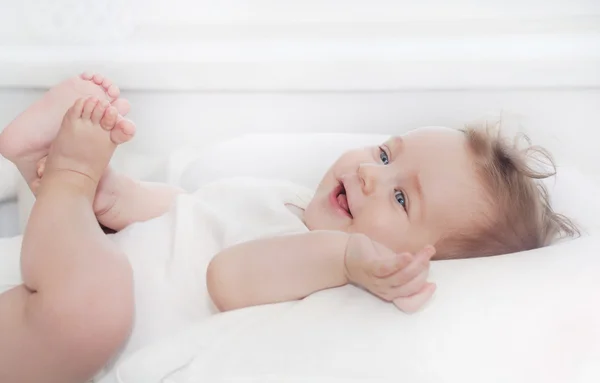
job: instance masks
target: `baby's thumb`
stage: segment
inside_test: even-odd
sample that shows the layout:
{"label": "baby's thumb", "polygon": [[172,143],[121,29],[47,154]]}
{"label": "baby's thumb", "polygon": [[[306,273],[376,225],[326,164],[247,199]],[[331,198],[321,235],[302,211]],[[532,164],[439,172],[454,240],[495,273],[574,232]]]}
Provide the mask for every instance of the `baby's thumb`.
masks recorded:
{"label": "baby's thumb", "polygon": [[381,260],[379,264],[376,268],[374,272],[375,276],[382,278],[388,277],[407,266],[412,260],[412,255],[408,253],[403,253],[401,254],[394,254]]}

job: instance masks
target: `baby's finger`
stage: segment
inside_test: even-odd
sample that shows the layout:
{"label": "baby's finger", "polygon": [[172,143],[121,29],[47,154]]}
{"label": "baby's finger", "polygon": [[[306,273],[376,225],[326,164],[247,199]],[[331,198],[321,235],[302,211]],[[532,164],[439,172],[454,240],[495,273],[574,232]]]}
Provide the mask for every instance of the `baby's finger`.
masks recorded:
{"label": "baby's finger", "polygon": [[392,290],[391,294],[394,298],[399,297],[407,297],[415,294],[419,292],[427,283],[427,279],[429,275],[429,269],[424,269],[418,276],[414,278],[410,281],[405,284],[395,288]]}
{"label": "baby's finger", "polygon": [[413,260],[413,256],[408,253],[404,253],[400,254],[393,254],[393,256],[383,258],[375,260],[372,265],[372,273],[375,277],[380,278],[385,278],[390,276],[394,274],[408,266]]}
{"label": "baby's finger", "polygon": [[411,296],[398,298],[393,300],[394,305],[399,309],[404,312],[409,314],[417,311],[424,306],[427,301],[432,297],[435,292],[436,288],[436,284],[428,284],[419,292]]}
{"label": "baby's finger", "polygon": [[391,277],[389,282],[392,287],[398,287],[403,285],[407,283],[415,278],[424,271],[429,269],[429,263],[431,258],[435,253],[435,249],[431,246],[427,246],[417,253],[414,257],[412,262],[407,266],[399,271],[395,275]]}

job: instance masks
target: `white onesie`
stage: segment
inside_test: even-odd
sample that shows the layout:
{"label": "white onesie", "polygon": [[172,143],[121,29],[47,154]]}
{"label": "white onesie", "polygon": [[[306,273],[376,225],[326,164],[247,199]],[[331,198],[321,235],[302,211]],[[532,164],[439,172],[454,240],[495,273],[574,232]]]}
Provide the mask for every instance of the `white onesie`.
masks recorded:
{"label": "white onesie", "polygon": [[[232,178],[206,185],[194,193],[179,196],[173,208],[164,215],[149,221],[134,224],[120,232],[109,237],[128,255],[134,272],[135,286],[135,320],[132,334],[123,349],[107,367],[102,382],[115,381],[109,372],[115,364],[137,350],[163,337],[181,330],[217,312],[211,301],[206,288],[206,269],[212,257],[225,248],[254,239],[308,231],[301,218],[301,214],[312,197],[312,190],[284,181],[266,180],[250,178]],[[0,244],[3,255],[0,259],[0,293],[21,283],[19,264],[20,237],[4,240]]]}

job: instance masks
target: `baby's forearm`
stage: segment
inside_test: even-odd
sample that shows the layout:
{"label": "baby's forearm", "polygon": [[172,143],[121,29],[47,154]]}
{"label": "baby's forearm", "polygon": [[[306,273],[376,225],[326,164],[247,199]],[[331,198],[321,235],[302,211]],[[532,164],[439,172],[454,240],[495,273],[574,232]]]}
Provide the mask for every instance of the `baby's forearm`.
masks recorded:
{"label": "baby's forearm", "polygon": [[344,285],[348,283],[344,267],[344,258],[349,235],[343,232],[323,231],[316,231],[309,233],[277,237],[252,241],[226,249],[217,255],[210,264],[207,273],[207,287],[214,304],[222,311],[232,310],[250,306],[301,299],[317,291]]}
{"label": "baby's forearm", "polygon": [[117,175],[116,188],[115,192],[117,196],[114,204],[109,210],[102,214],[97,216],[98,221],[105,227],[118,231],[135,222],[145,221],[165,214],[173,204],[175,199],[183,190],[167,184],[137,181],[122,175]]}

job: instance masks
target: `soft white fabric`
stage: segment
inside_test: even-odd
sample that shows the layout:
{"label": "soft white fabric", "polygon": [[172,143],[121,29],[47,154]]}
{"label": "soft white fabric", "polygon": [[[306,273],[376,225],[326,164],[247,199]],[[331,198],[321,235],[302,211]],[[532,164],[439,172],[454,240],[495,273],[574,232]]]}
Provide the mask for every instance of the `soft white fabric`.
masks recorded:
{"label": "soft white fabric", "polygon": [[22,283],[22,278],[20,266],[20,253],[22,240],[22,236],[16,236],[11,238],[0,238],[0,294]]}
{"label": "soft white fabric", "polygon": [[[215,316],[134,354],[119,367],[119,383],[162,382],[176,383],[205,381],[216,382],[361,382],[462,383],[497,382],[594,383],[600,381],[600,307],[597,300],[600,295],[600,239],[598,235],[600,207],[595,198],[600,190],[586,175],[574,169],[559,168],[558,179],[547,180],[557,210],[576,220],[586,230],[584,237],[534,251],[490,258],[436,262],[432,266],[431,279],[439,285],[434,299],[421,312],[410,316],[352,286],[320,292],[302,301],[247,309]],[[361,143],[379,142],[380,137],[332,135],[259,135],[239,138],[201,153],[187,151],[172,160],[172,180],[192,190],[208,181],[231,175],[266,175],[283,177],[313,187],[329,163],[340,152]]]}
{"label": "soft white fabric", "polygon": [[202,150],[191,148],[183,149],[172,156],[170,166],[170,182],[189,190],[195,190],[202,185],[217,179],[241,176],[249,176],[263,178],[285,179],[311,188],[315,188],[328,167],[344,152],[351,148],[355,148],[383,143],[390,136],[386,135],[352,134],[254,134],[232,139]]}
{"label": "soft white fabric", "polygon": [[19,208],[17,200],[13,199],[8,201],[0,202],[0,237],[4,238],[11,237],[18,235],[21,233],[19,226]]}
{"label": "soft white fabric", "polygon": [[5,158],[0,155],[0,202],[16,197],[17,193],[17,186],[19,174],[14,164]]}
{"label": "soft white fabric", "polygon": [[600,377],[597,362],[600,350],[600,309],[598,305],[600,264],[597,253],[600,243],[599,238],[588,237],[528,253],[491,258],[438,262],[432,266],[432,278],[439,286],[435,298],[422,312],[410,316],[352,286],[318,293],[300,302],[268,306],[224,314],[198,324],[167,340],[143,350],[124,363],[119,370],[120,383],[153,382],[187,383],[203,381],[212,382],[324,382],[335,381],[437,383],[454,382],[469,383],[492,382],[530,383],[597,382]]}
{"label": "soft white fabric", "polygon": [[216,313],[206,289],[205,277],[208,264],[214,255],[224,248],[260,237],[308,231],[301,218],[294,214],[288,205],[304,208],[312,196],[310,190],[285,181],[267,180],[252,178],[233,178],[206,185],[193,194],[179,196],[174,208],[164,216],[145,222],[134,224],[111,237],[129,257],[134,271],[136,310],[133,332],[124,349],[107,368],[109,372],[102,382],[113,382],[112,367],[131,353],[160,339],[180,329],[188,327]]}

